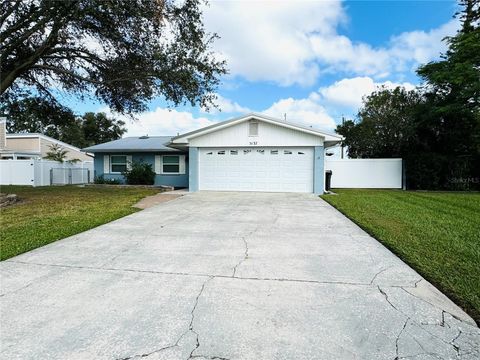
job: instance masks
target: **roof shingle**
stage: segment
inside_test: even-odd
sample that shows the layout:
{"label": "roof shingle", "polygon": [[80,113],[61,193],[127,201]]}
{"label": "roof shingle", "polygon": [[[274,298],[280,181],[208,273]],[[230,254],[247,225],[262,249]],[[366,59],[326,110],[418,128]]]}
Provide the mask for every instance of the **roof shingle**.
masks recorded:
{"label": "roof shingle", "polygon": [[141,137],[128,137],[92,146],[82,149],[83,151],[94,152],[159,152],[179,152],[180,150],[172,148],[168,146],[173,136],[151,136],[145,137]]}

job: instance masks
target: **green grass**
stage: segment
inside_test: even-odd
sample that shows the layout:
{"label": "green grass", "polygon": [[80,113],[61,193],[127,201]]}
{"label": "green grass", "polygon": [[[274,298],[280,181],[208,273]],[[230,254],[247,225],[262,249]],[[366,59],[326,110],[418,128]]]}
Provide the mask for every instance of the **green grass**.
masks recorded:
{"label": "green grass", "polygon": [[385,245],[428,280],[435,285],[473,317],[480,324],[480,193],[416,192],[411,191],[346,189],[336,191],[338,195],[325,195],[321,197],[331,204]]}
{"label": "green grass", "polygon": [[45,187],[1,186],[1,193],[16,193],[24,202],[2,209],[0,215],[0,260],[4,260],[55,241],[81,232],[135,212],[140,210],[130,207],[143,197],[159,192],[155,189],[137,188],[87,187],[66,186],[60,187]]}

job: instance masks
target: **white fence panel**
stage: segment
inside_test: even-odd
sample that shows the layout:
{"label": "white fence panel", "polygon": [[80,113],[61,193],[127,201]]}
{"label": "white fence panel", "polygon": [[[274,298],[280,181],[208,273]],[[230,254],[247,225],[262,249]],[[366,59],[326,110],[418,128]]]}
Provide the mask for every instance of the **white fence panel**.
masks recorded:
{"label": "white fence panel", "polygon": [[63,166],[63,164],[55,161],[45,160],[36,160],[35,163],[35,186],[46,186],[50,185],[50,169],[56,167]]}
{"label": "white fence panel", "polygon": [[74,184],[83,184],[88,182],[89,181],[88,176],[88,169],[84,168],[72,168],[71,170],[70,168],[71,174],[71,183]]}
{"label": "white fence panel", "polygon": [[35,185],[34,182],[35,177],[34,176],[35,169],[34,168],[34,160],[0,160],[0,185]]}
{"label": "white fence panel", "polygon": [[331,188],[402,188],[402,159],[329,159],[327,158],[325,162],[325,170],[332,170]]}
{"label": "white fence panel", "polygon": [[[80,184],[89,182],[93,182],[93,161],[72,164],[46,160],[0,160],[0,185],[21,185],[44,186],[51,185],[51,179],[56,184]],[[60,169],[60,171],[52,171],[52,169]],[[72,169],[70,178],[70,173],[67,169]]]}

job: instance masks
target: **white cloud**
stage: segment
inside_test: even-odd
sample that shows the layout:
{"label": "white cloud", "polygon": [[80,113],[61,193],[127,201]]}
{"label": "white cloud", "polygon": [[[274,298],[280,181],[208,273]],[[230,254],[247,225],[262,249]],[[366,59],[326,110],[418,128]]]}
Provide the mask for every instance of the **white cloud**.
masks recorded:
{"label": "white cloud", "polygon": [[218,33],[221,37],[214,45],[216,51],[227,60],[231,76],[241,76],[251,81],[272,81],[281,85],[290,85],[294,84],[309,85],[313,84],[322,72],[333,72],[351,76],[369,76],[379,79],[384,78],[395,72],[410,71],[420,64],[435,59],[446,48],[442,38],[449,35],[454,35],[459,26],[458,20],[452,20],[438,28],[427,31],[412,31],[393,36],[385,46],[375,47],[363,42],[354,42],[349,38],[338,33],[338,27],[347,21],[347,15],[340,1],[264,1],[260,2],[224,1],[213,1],[205,10],[205,23],[208,30]]}
{"label": "white cloud", "polygon": [[409,82],[401,83],[397,83],[389,81],[381,82],[375,82],[371,77],[356,77],[354,78],[346,78],[336,82],[331,85],[320,88],[317,92],[312,92],[307,98],[299,99],[288,98],[279,100],[262,112],[273,117],[283,119],[285,113],[287,116],[287,120],[305,125],[332,131],[336,126],[336,121],[331,115],[330,110],[340,107],[351,109],[351,115],[357,112],[361,106],[363,97],[369,95],[373,92],[381,87],[392,89],[398,86],[402,86],[409,90],[413,89],[415,86]]}
{"label": "white cloud", "polygon": [[294,98],[281,99],[265,110],[261,112],[265,114],[276,118],[283,119],[286,113],[287,121],[293,122],[320,129],[331,130],[335,128],[335,121],[327,113],[324,107],[317,102],[314,96],[304,99],[292,99]]}
{"label": "white cloud", "polygon": [[195,117],[190,112],[173,110],[157,107],[155,110],[146,112],[136,115],[139,120],[133,121],[126,117],[116,114],[112,114],[108,108],[99,109],[99,111],[105,112],[125,121],[127,129],[127,132],[125,136],[136,136],[149,135],[153,136],[158,135],[177,135],[177,133],[183,133],[198,129],[215,123],[215,121],[202,117]]}
{"label": "white cloud", "polygon": [[458,19],[453,19],[440,27],[426,32],[424,31],[416,31],[406,32],[391,38],[391,44],[390,55],[393,61],[412,61],[418,63],[425,63],[435,58],[446,49],[445,43],[441,40],[446,37],[446,36],[453,36],[460,27]]}
{"label": "white cloud", "polygon": [[[242,106],[239,104],[218,94],[216,94],[217,100],[216,98],[215,102],[218,106],[220,111],[224,113],[247,113],[252,111],[249,108]],[[212,114],[215,114],[219,112],[216,108],[211,108],[208,112]],[[201,110],[202,113],[207,113],[207,112],[203,107]]]}
{"label": "white cloud", "polygon": [[345,71],[354,74],[370,75],[380,79],[394,72],[413,70],[420,64],[433,60],[446,50],[446,45],[442,40],[445,36],[453,35],[459,27],[459,23],[455,18],[438,28],[427,31],[417,31],[405,32],[391,38],[387,46],[375,48],[365,43],[359,42],[355,43],[345,36],[337,35],[332,36],[314,35],[310,40],[317,59],[328,65],[331,71]]}
{"label": "white cloud", "polygon": [[370,45],[363,43],[353,43],[347,36],[335,35],[331,36],[315,35],[310,38],[311,45],[317,59],[325,65],[327,70],[369,75],[378,75],[382,73],[388,72],[390,61],[388,51],[384,49],[373,49]]}
{"label": "white cloud", "polygon": [[334,105],[339,105],[349,107],[356,110],[361,106],[363,97],[369,95],[382,86],[391,89],[401,86],[405,87],[407,90],[411,90],[416,87],[412,84],[407,82],[401,83],[397,83],[389,81],[381,82],[375,82],[371,77],[356,77],[354,78],[348,78],[340,80],[329,86],[320,88],[318,92],[322,101]]}
{"label": "white cloud", "polygon": [[234,1],[214,1],[205,10],[205,21],[208,31],[216,32],[222,37],[215,42],[215,48],[228,62],[228,66],[232,75],[240,75],[251,81],[272,80],[283,85],[289,85],[294,83],[309,84],[314,82],[318,74],[318,66],[313,61],[313,54],[309,42],[309,33],[329,33],[345,18],[340,1],[319,2],[277,1],[248,2]]}

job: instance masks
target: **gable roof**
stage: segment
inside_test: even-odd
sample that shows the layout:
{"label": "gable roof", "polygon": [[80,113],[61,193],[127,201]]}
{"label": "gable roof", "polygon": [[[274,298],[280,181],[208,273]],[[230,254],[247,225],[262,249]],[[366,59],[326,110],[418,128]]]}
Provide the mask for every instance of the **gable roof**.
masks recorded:
{"label": "gable roof", "polygon": [[51,137],[40,133],[7,133],[6,136],[6,140],[10,139],[29,138],[41,138],[58,144],[65,148],[68,148],[77,151],[81,151],[81,149],[79,148]]}
{"label": "gable roof", "polygon": [[255,113],[250,113],[243,116],[211,125],[200,129],[176,136],[171,139],[172,144],[186,144],[190,139],[210,133],[231,126],[253,119],[295,130],[324,138],[325,142],[337,143],[343,140],[342,136],[336,134],[332,134],[294,123]]}
{"label": "gable roof", "polygon": [[177,152],[179,151],[168,146],[173,136],[143,136],[141,137],[128,137],[92,146],[82,149],[83,151],[94,152],[156,152],[160,151],[165,152]]}

